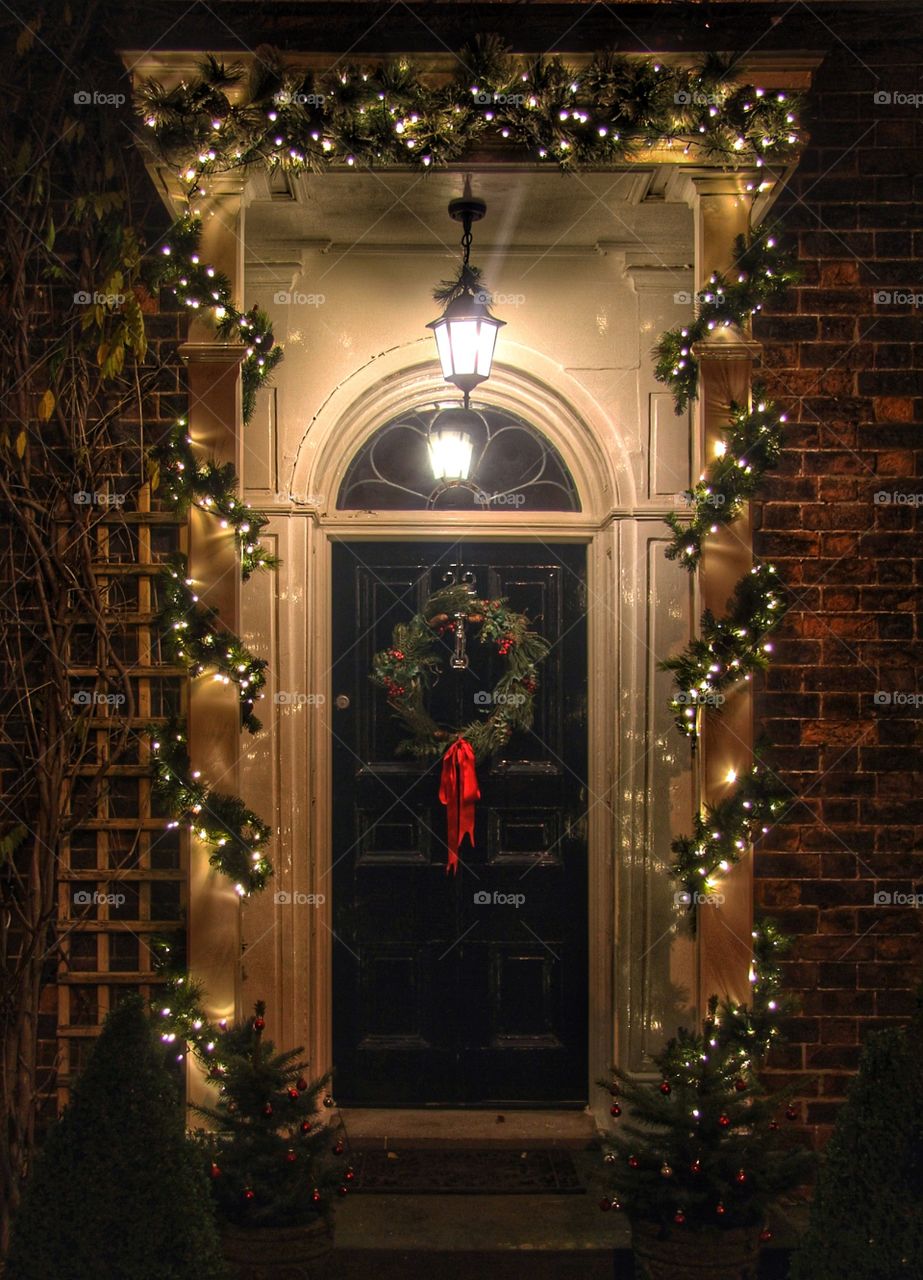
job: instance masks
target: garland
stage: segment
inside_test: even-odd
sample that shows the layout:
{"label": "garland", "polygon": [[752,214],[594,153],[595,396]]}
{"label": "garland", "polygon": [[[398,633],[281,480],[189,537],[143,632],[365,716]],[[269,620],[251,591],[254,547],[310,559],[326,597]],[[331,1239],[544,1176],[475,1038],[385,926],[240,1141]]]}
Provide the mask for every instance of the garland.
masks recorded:
{"label": "garland", "polygon": [[782,249],[766,226],[754,227],[749,236],[736,236],[734,247],[736,280],[731,281],[726,274],[712,273],[708,286],[696,294],[696,316],[690,324],[665,331],[654,349],[656,379],[671,388],[677,413],[682,412],[698,392],[698,363],[695,352],[695,344],[705,339],[715,329],[743,323],[759,311],[766,300],[784,293],[798,277],[791,253]]}
{"label": "garland", "polygon": [[200,603],[193,589],[193,580],[188,577],[187,562],[185,556],[175,556],[162,570],[159,581],[161,607],[157,619],[161,630],[162,644],[171,659],[184,665],[190,673],[197,676],[213,670],[215,679],[238,686],[242,727],[254,734],[262,724],[253,712],[256,700],[264,697],[266,661],[254,656],[237,636],[222,627],[217,612]]}
{"label": "garland", "polygon": [[[409,622],[395,625],[391,646],[375,654],[370,679],[388,693],[388,703],[412,736],[400,743],[397,751],[422,758],[443,755],[451,743],[466,740],[470,745],[478,762],[505,746],[515,729],[529,730],[533,721],[535,692],[538,684],[538,665],[550,650],[547,640],[530,630],[527,616],[510,610],[505,599],[485,600],[473,599],[464,585],[436,590]],[[440,667],[439,637],[455,631],[455,615],[463,613],[468,624],[480,627],[480,643],[492,644],[504,659],[504,669],[489,698],[492,709],[486,719],[475,719],[456,731],[441,728],[425,709],[423,698]]]}
{"label": "garland", "polygon": [[705,536],[732,522],[739,515],[744,503],[755,494],[767,471],[778,465],[782,444],[782,430],[787,420],[785,414],[778,415],[775,406],[764,398],[764,388],[757,384],[753,389],[753,397],[758,402],[754,410],[731,402],[731,424],[715,445],[716,456],[695,486],[683,494],[692,509],[691,518],[671,513],[665,518],[675,537],[665,552],[668,559],[681,559],[687,569],[698,568]]}
{"label": "garland", "polygon": [[673,672],[676,690],[669,700],[677,728],[695,744],[699,735],[701,712],[709,708],[720,710],[725,700],[723,691],[767,665],[773,644],[765,638],[781,621],[787,608],[779,593],[778,576],[772,565],[758,564],[739,580],[728,603],[726,615],[719,619],[707,608],[701,616],[700,635],[691,641],[682,654],[659,663],[661,669]]}
{"label": "garland", "polygon": [[168,90],[154,79],[141,84],[135,104],[159,156],[171,166],[189,201],[204,193],[203,182],[214,175],[259,163],[297,173],[341,166],[411,165],[424,170],[457,160],[472,148],[490,142],[510,145],[565,168],[629,162],[656,145],[675,145],[703,159],[731,164],[784,166],[800,141],[794,103],[788,95],[734,82],[734,62],[711,54],[695,69],[664,65],[650,58],[598,53],[584,70],[570,68],[560,57],[516,58],[499,37],[480,36],[458,55],[459,72],[450,83],[433,87],[408,57],[366,67],[340,65],[322,77],[286,65],[278,51],[262,48],[245,85],[245,68],[207,56],[199,65],[197,76]]}
{"label": "garland", "polygon": [[187,419],[183,416],[174,424],[166,441],[150,450],[148,456],[148,475],[152,492],[157,491],[163,481],[162,499],[174,510],[183,515],[192,505],[218,518],[222,527],[233,530],[243,581],[247,581],[255,570],[279,567],[279,560],[267,552],[259,539],[269,521],[268,516],[255,511],[238,497],[238,482],[233,464],[198,460],[188,430]]}
{"label": "garland", "polygon": [[211,848],[209,863],[234,881],[236,892],[242,897],[264,888],[273,870],[261,847],[270,835],[270,828],[237,797],[213,791],[201,779],[200,773],[191,769],[186,745],[187,739],[185,725],[182,721],[172,721],[166,726],[149,730],[154,791],[173,817],[168,826],[176,829],[182,822],[205,845]]}

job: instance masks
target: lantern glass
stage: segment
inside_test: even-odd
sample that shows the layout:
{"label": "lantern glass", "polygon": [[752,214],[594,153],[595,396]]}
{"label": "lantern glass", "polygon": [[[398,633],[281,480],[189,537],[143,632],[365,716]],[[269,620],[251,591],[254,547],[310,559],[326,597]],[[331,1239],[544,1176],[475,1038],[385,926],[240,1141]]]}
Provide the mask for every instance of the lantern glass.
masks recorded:
{"label": "lantern glass", "polygon": [[452,302],[442,317],[428,326],[434,331],[443,377],[467,394],[490,375],[498,330],[505,323],[489,315],[486,305],[469,296],[463,296]]}
{"label": "lantern glass", "polygon": [[453,481],[468,480],[474,443],[466,432],[450,430],[442,430],[431,434],[428,440],[429,455],[434,478],[439,481]]}

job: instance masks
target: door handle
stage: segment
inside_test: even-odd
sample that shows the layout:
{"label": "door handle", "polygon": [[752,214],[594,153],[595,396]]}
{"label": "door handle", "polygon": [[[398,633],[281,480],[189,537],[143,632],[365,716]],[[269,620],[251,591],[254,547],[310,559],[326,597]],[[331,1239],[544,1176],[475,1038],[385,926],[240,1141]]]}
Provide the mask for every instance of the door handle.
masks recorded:
{"label": "door handle", "polygon": [[337,710],[347,710],[350,706],[350,698],[346,693],[342,693],[335,696],[334,703]]}

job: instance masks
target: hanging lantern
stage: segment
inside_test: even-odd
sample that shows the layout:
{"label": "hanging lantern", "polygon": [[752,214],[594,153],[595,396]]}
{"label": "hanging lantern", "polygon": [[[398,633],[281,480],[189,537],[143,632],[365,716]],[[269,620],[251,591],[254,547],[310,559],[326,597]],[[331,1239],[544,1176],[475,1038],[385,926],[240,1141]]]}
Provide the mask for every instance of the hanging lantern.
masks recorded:
{"label": "hanging lantern", "polygon": [[479,270],[470,266],[471,228],[473,222],[481,219],[486,211],[486,203],[470,194],[470,180],[466,178],[464,196],[449,203],[449,216],[463,224],[463,265],[458,278],[435,291],[436,298],[446,304],[443,316],[426,326],[433,330],[444,379],[462,391],[466,408],[471,391],[490,376],[497,335],[504,322],[489,314],[490,294],[481,283]]}

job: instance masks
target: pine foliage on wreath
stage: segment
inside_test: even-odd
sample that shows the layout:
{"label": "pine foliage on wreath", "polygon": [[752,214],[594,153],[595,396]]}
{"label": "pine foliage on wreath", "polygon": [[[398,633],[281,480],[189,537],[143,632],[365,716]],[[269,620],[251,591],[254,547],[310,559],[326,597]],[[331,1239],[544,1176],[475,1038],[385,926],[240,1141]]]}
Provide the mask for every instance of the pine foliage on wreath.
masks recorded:
{"label": "pine foliage on wreath", "polygon": [[[389,705],[412,736],[399,743],[398,752],[418,757],[441,756],[454,741],[464,738],[471,746],[478,763],[506,745],[515,729],[529,730],[534,718],[534,695],[538,685],[538,666],[550,650],[548,641],[530,629],[528,617],[510,609],[506,599],[473,599],[465,586],[452,586],[434,592],[409,622],[395,625],[391,646],[375,654],[370,679],[387,692]],[[438,725],[425,707],[424,695],[436,678],[441,665],[439,638],[455,629],[454,615],[464,611],[468,626],[479,627],[479,642],[493,645],[506,664],[490,698],[490,713],[486,719],[475,719],[457,730]]]}

